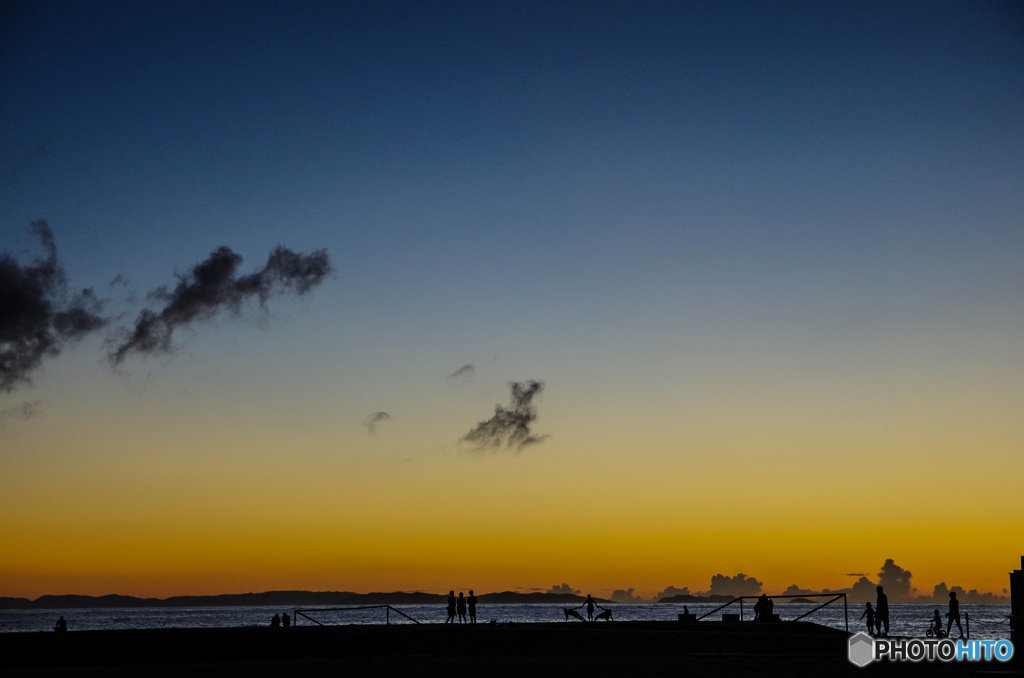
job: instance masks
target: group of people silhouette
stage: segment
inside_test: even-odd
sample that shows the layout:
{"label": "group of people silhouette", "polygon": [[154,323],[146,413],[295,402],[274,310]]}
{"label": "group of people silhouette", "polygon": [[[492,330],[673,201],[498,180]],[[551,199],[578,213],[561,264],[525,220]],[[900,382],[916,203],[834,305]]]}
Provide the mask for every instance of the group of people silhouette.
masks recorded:
{"label": "group of people silhouette", "polygon": [[281,617],[276,612],[272,618],[270,624],[271,628],[281,628],[282,626],[286,629],[290,627],[291,623],[291,619],[288,613],[284,613]]}
{"label": "group of people silhouette", "polygon": [[[890,627],[888,600],[882,586],[876,586],[877,595],[874,609],[869,601],[865,605],[865,609],[860,618],[866,620],[867,630],[870,635],[888,636]],[[950,602],[947,615],[948,621],[943,631],[940,611],[935,609],[927,634],[939,637],[948,637],[952,626],[955,622],[960,634],[960,638],[964,638],[964,633],[961,623],[961,618],[959,604],[955,591],[949,593]]]}
{"label": "group of people silhouette", "polygon": [[470,590],[468,598],[460,591],[456,599],[453,589],[451,590],[447,600],[447,617],[445,623],[455,623],[455,619],[457,614],[459,623],[467,623],[467,610],[468,608],[469,623],[477,623],[476,613],[477,599],[473,590]]}

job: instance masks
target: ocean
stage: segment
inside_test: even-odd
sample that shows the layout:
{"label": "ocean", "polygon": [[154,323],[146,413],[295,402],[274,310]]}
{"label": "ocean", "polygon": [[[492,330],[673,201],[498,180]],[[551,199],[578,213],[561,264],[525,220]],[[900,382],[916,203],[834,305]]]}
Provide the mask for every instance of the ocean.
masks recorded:
{"label": "ocean", "polygon": [[[51,632],[58,617],[63,615],[70,631],[124,629],[245,627],[267,626],[275,613],[294,615],[294,609],[286,607],[227,606],[221,607],[171,608],[88,608],[33,610],[0,610],[0,632]],[[567,623],[560,605],[541,604],[537,605],[479,605],[477,611],[478,623]],[[971,638],[990,639],[1009,638],[1010,605],[962,605],[961,611],[970,617]],[[891,635],[924,636],[934,610],[939,609],[945,622],[945,606],[922,604],[891,604],[890,609]],[[682,604],[611,604],[606,607],[612,610],[615,621],[676,621],[683,608]],[[322,608],[308,608],[305,614],[326,625],[347,624],[384,624],[387,618],[385,608],[325,612]],[[862,631],[866,625],[859,619],[864,604],[851,604],[846,617],[841,600],[815,612],[803,620],[844,630],[847,618],[850,632]],[[445,607],[437,605],[408,605],[395,608],[422,623],[443,624],[446,617]],[[813,605],[793,603],[777,603],[774,610],[784,620],[791,620],[812,609]],[[689,611],[700,616],[718,606],[710,604],[690,604]],[[389,623],[412,624],[408,620],[392,611]],[[740,612],[736,604],[707,618],[720,621],[722,612]],[[744,604],[744,620],[753,618],[752,606]],[[299,616],[298,626],[311,626],[315,623]]]}

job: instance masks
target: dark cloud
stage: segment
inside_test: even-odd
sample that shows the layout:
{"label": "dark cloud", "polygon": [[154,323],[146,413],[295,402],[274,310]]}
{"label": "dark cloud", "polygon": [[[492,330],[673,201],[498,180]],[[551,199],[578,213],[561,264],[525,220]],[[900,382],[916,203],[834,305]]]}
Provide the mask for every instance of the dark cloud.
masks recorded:
{"label": "dark cloud", "polygon": [[375,433],[378,425],[383,422],[390,420],[392,416],[388,413],[383,411],[377,411],[367,416],[363,423],[363,424],[367,429],[370,434]]}
{"label": "dark cloud", "polygon": [[895,564],[893,559],[889,558],[884,563],[878,575],[878,584],[883,586],[889,599],[895,602],[907,600],[915,591],[911,583],[912,573]]}
{"label": "dark cloud", "polygon": [[950,593],[955,593],[959,602],[973,604],[1005,604],[1008,600],[1008,596],[991,593],[982,593],[975,589],[967,590],[960,586],[948,587],[944,581],[934,587],[933,592],[930,596],[919,596],[913,602],[947,604],[950,599]]}
{"label": "dark cloud", "polygon": [[547,592],[553,594],[579,595],[580,591],[563,582],[563,583],[551,587]]}
{"label": "dark cloud", "polygon": [[0,423],[9,419],[26,420],[30,419],[38,412],[41,401],[24,402],[16,407],[0,410]]}
{"label": "dark cloud", "polygon": [[225,310],[237,313],[245,301],[255,297],[264,308],[269,297],[288,292],[303,294],[322,282],[333,270],[326,250],[319,250],[309,255],[296,253],[281,245],[273,250],[263,268],[249,275],[237,276],[237,269],[243,259],[225,245],[215,251],[204,261],[194,266],[188,274],[180,275],[178,285],[171,291],[159,287],[149,297],[165,303],[159,310],[145,309],[138,315],[133,329],[122,334],[108,358],[115,364],[120,364],[130,353],[147,354],[171,351],[174,330],[197,321],[207,319]]}
{"label": "dark cloud", "polygon": [[630,588],[625,590],[621,589],[617,589],[612,592],[609,599],[617,603],[642,603],[647,601],[640,597],[634,595],[634,588]]}
{"label": "dark cloud", "polygon": [[460,440],[474,446],[477,451],[511,449],[518,452],[527,446],[541,442],[548,436],[532,434],[530,428],[537,417],[536,409],[532,404],[533,398],[541,393],[544,387],[543,382],[530,380],[524,383],[510,382],[511,400],[509,409],[496,404],[494,414],[490,419],[480,422]]}
{"label": "dark cloud", "polygon": [[857,577],[865,577],[867,573],[845,573],[844,576]]}
{"label": "dark cloud", "polygon": [[862,576],[852,586],[849,590],[849,599],[854,602],[860,602],[875,601],[876,597],[876,588],[877,584],[866,577]]}
{"label": "dark cloud", "polygon": [[11,392],[20,384],[30,382],[30,374],[41,366],[44,357],[57,355],[67,341],[73,341],[105,325],[107,321],[100,316],[103,304],[89,288],[69,298],[64,271],[58,260],[54,237],[45,221],[35,221],[29,228],[45,250],[46,256],[24,266],[8,253],[0,254],[0,391]]}
{"label": "dark cloud", "polygon": [[665,589],[654,596],[654,600],[658,601],[664,598],[668,598],[680,595],[692,595],[688,587],[679,588],[670,585]]}
{"label": "dark cloud", "polygon": [[733,596],[756,595],[761,591],[762,584],[763,583],[740,572],[732,577],[718,573],[711,578],[711,585],[709,590],[709,594],[716,595],[728,595]]}
{"label": "dark cloud", "polygon": [[468,379],[475,375],[475,368],[473,364],[467,363],[450,374],[445,377],[449,380],[460,379]]}
{"label": "dark cloud", "polygon": [[782,595],[807,595],[817,593],[819,593],[819,591],[807,589],[804,589],[794,584],[792,584],[784,591]]}

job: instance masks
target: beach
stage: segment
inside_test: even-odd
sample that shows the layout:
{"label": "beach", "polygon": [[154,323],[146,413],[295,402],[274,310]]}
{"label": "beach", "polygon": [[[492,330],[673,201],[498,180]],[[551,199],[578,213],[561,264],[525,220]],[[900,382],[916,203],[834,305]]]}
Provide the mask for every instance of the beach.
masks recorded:
{"label": "beach", "polygon": [[1006,676],[1010,666],[993,663],[874,663],[861,670],[847,661],[846,633],[809,623],[756,624],[645,622],[466,625],[377,625],[289,628],[163,629],[0,634],[0,667],[11,676],[176,676],[269,676],[273,675],[334,676],[339,674],[441,676],[469,672],[487,676],[551,676],[599,674],[650,675],[776,676],[807,675],[973,675],[993,671]]}

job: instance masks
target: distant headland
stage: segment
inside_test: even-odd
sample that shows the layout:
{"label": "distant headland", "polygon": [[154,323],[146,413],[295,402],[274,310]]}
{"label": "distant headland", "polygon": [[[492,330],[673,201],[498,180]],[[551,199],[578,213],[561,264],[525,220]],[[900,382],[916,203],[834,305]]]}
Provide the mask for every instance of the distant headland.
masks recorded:
{"label": "distant headland", "polygon": [[[267,591],[269,592],[196,596],[176,596],[162,599],[117,595],[92,596],[82,595],[45,595],[33,600],[26,598],[0,597],[0,609],[57,609],[147,607],[161,608],[168,607],[261,606],[375,605],[445,605],[447,595],[419,592],[383,592],[361,593],[337,591]],[[478,595],[481,604],[581,604],[585,599],[584,595],[537,592],[525,593],[506,591]],[[607,603],[611,601],[595,597],[598,602]]]}

